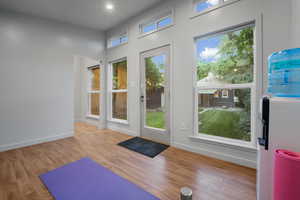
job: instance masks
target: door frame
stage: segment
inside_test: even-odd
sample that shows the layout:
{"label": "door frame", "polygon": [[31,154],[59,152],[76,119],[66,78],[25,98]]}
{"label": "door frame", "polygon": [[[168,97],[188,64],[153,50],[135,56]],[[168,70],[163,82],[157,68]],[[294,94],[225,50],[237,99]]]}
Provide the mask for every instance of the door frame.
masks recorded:
{"label": "door frame", "polygon": [[[149,49],[144,51],[139,54],[140,63],[139,84],[138,86],[139,90],[139,94],[138,99],[140,111],[139,110],[140,120],[140,136],[155,141],[167,144],[171,144],[171,129],[172,119],[171,115],[172,109],[172,97],[171,93],[172,89],[172,61],[171,57],[172,53],[171,44],[160,46],[156,48]],[[165,104],[167,108],[166,117],[166,128],[163,134],[160,129],[153,128],[149,127],[154,131],[151,133],[145,133],[145,129],[144,124],[145,120],[145,116],[144,114],[146,110],[145,105],[146,107],[145,101],[141,102],[140,98],[143,94],[145,96],[144,88],[145,88],[143,81],[145,76],[144,74],[145,70],[145,62],[144,58],[158,55],[167,52],[167,66],[168,66],[165,70],[165,77],[167,77],[167,89],[165,95],[167,100]]]}

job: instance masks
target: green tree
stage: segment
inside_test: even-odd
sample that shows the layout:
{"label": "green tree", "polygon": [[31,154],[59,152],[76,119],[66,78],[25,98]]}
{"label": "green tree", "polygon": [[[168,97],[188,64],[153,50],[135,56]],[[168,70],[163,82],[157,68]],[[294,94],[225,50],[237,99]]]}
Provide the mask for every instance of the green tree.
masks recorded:
{"label": "green tree", "polygon": [[220,59],[216,66],[216,70],[219,75],[226,81],[233,83],[247,83],[253,81],[253,66],[254,62],[253,47],[253,28],[247,28],[242,30],[228,33],[222,38],[220,45],[218,54],[220,55]]}
{"label": "green tree", "polygon": [[219,46],[219,50],[217,54],[220,57],[214,62],[199,61],[197,67],[198,81],[204,78],[207,76],[208,72],[212,72],[222,80],[226,81],[226,82],[235,84],[238,83],[245,83],[252,82],[253,78],[253,65],[254,61],[253,48],[253,28],[247,28],[242,30],[228,33],[223,36]]}
{"label": "green tree", "polygon": [[206,77],[207,77],[209,72],[214,72],[215,67],[214,66],[215,64],[214,63],[206,62],[200,60],[198,63],[198,68],[197,72],[198,80],[200,80]]}
{"label": "green tree", "polygon": [[151,58],[146,58],[146,79],[147,89],[156,89],[162,87],[162,85],[164,81],[163,73],[160,72],[160,68],[164,67],[162,66],[156,66],[156,65],[152,60]]}

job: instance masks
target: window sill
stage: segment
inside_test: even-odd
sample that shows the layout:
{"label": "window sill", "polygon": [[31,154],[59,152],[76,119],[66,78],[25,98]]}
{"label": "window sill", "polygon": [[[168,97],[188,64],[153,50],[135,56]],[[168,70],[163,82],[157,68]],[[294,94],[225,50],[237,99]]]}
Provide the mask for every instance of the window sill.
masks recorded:
{"label": "window sill", "polygon": [[145,33],[141,33],[138,37],[140,39],[147,36],[152,34],[166,29],[171,27],[175,25],[174,23],[172,24],[171,24],[167,26],[163,27],[153,31]]}
{"label": "window sill", "polygon": [[237,142],[233,141],[223,140],[211,137],[203,136],[198,136],[192,135],[194,136],[189,136],[190,139],[196,140],[210,144],[219,145],[230,148],[234,149],[238,149],[244,151],[256,153],[257,152],[257,148],[251,145],[250,143],[241,141],[239,142],[238,140]]}
{"label": "window sill", "polygon": [[94,115],[87,115],[86,118],[97,120],[100,120],[100,116]]}
{"label": "window sill", "polygon": [[225,2],[219,5],[217,5],[213,7],[209,8],[206,10],[199,12],[194,11],[194,14],[189,18],[192,19],[193,19],[199,16],[200,16],[204,15],[213,11],[221,8],[232,4],[237,2],[241,0],[230,0],[232,1]]}
{"label": "window sill", "polygon": [[114,119],[110,119],[106,121],[110,122],[117,123],[125,125],[129,125],[129,124],[128,120],[124,120]]}

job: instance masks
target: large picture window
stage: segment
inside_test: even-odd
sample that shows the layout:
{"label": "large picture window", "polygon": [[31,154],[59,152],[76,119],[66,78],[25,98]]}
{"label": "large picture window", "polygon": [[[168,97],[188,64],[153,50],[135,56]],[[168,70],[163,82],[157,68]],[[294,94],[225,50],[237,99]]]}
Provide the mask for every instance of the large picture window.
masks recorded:
{"label": "large picture window", "polygon": [[101,90],[100,79],[101,74],[100,71],[100,66],[94,66],[88,68],[88,116],[98,118],[100,115],[100,88]]}
{"label": "large picture window", "polygon": [[127,84],[127,63],[126,59],[121,61],[115,62],[111,64],[110,75],[110,97],[111,105],[110,116],[110,120],[125,121],[127,121],[127,91],[128,93]]}
{"label": "large picture window", "polygon": [[222,32],[202,37],[196,39],[197,57],[197,78],[196,101],[197,123],[198,135],[201,136],[223,139],[235,140],[247,142],[251,142],[252,128],[251,124],[253,113],[251,113],[251,107],[253,106],[252,95],[255,89],[255,85],[253,73],[254,67],[254,25],[252,24]]}

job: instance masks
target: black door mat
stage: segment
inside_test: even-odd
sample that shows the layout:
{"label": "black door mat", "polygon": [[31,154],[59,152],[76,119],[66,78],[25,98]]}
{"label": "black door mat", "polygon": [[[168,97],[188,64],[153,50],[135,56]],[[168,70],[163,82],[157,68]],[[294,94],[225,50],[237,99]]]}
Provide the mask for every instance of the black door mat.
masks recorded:
{"label": "black door mat", "polygon": [[119,145],[126,148],[136,152],[140,153],[149,157],[153,158],[165,150],[170,146],[168,145],[167,145],[144,139],[139,137],[134,137],[134,138],[124,141],[118,144]]}

